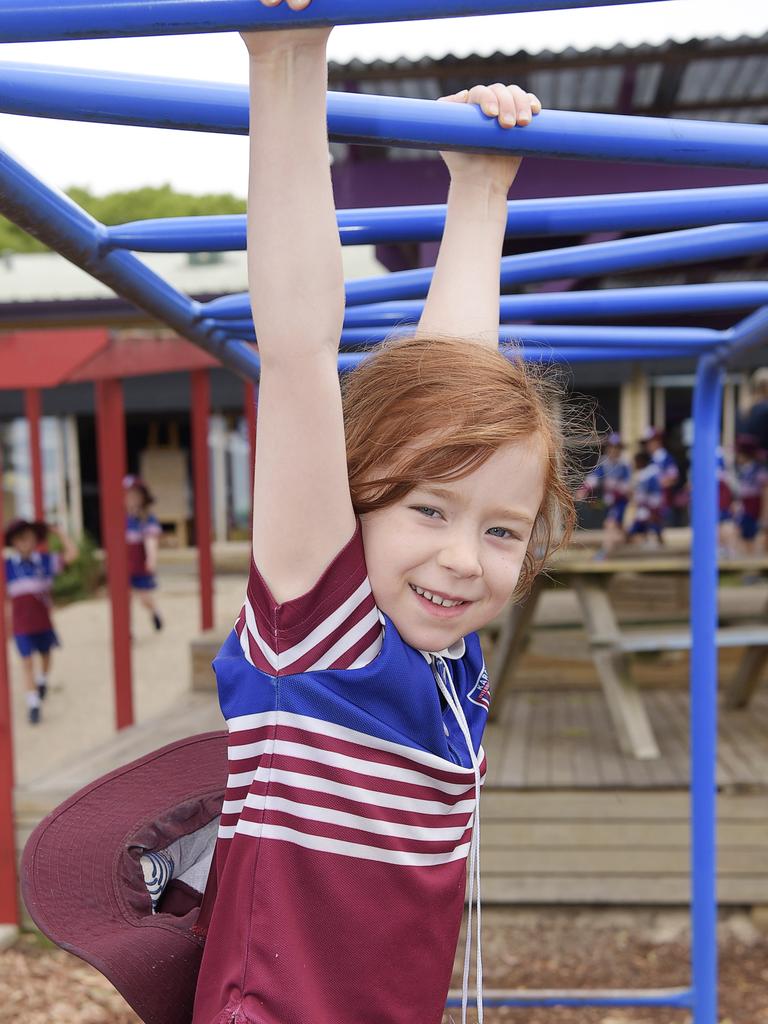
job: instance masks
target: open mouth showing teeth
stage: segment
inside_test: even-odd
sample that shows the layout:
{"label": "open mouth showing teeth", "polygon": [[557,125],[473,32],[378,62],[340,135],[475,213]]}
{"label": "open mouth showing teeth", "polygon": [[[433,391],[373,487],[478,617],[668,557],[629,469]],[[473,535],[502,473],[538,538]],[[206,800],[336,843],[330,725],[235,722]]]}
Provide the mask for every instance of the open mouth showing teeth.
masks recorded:
{"label": "open mouth showing teeth", "polygon": [[448,607],[455,607],[463,605],[468,602],[459,600],[452,600],[435,595],[430,592],[412,584],[409,584],[410,588],[419,595],[439,606]]}

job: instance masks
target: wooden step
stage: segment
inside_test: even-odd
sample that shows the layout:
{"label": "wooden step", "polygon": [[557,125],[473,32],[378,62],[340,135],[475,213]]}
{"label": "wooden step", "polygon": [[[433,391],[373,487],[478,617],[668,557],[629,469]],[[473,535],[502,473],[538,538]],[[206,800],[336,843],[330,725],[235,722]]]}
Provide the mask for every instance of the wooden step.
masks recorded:
{"label": "wooden step", "polygon": [[[626,653],[646,653],[681,650],[690,650],[692,642],[690,629],[669,629],[655,628],[622,631],[618,646],[620,650]],[[717,647],[768,646],[768,625],[744,625],[720,628],[716,632]]]}

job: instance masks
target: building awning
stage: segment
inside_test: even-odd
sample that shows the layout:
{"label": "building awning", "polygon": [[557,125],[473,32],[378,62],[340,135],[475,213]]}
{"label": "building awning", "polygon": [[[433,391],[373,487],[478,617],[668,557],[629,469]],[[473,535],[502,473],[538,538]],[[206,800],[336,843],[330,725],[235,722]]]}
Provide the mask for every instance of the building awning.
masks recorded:
{"label": "building awning", "polygon": [[92,328],[61,330],[34,330],[4,333],[0,337],[0,389],[50,388],[58,386],[74,377],[78,369],[109,346],[109,331],[105,328]]}
{"label": "building awning", "polygon": [[136,331],[112,337],[110,344],[94,353],[92,357],[78,366],[68,378],[69,382],[140,376],[212,368],[220,365],[216,359],[200,348],[180,337],[166,334],[160,335]]}

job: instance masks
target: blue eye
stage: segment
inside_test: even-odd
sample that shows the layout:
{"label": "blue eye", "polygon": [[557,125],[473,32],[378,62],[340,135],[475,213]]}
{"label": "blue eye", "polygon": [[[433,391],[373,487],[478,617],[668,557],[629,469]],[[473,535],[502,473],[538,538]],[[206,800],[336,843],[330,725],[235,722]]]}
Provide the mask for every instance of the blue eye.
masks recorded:
{"label": "blue eye", "polygon": [[412,508],[428,518],[433,518],[440,517],[441,513],[437,510],[428,506],[415,506]]}
{"label": "blue eye", "polygon": [[506,528],[498,527],[492,527],[487,532],[493,536],[498,537],[501,539],[505,539],[509,538],[517,540],[521,539],[518,535]]}

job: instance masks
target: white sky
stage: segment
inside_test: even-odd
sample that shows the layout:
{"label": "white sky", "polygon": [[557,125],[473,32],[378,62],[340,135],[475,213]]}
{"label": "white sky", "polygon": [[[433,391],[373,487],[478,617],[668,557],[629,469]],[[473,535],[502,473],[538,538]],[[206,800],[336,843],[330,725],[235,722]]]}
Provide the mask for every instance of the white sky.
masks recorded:
{"label": "white sky", "polygon": [[[719,36],[727,38],[768,33],[768,3],[760,0],[669,0],[590,9],[337,28],[331,38],[329,57],[334,60],[435,56],[455,54],[553,50],[628,45]],[[0,114],[0,143],[47,182],[62,188],[78,183],[99,193],[170,182],[176,189],[197,193],[217,191],[246,195],[246,139],[226,136],[15,117]],[[0,45],[0,60],[79,67],[216,81],[246,82],[245,50],[236,34],[207,35]]]}

